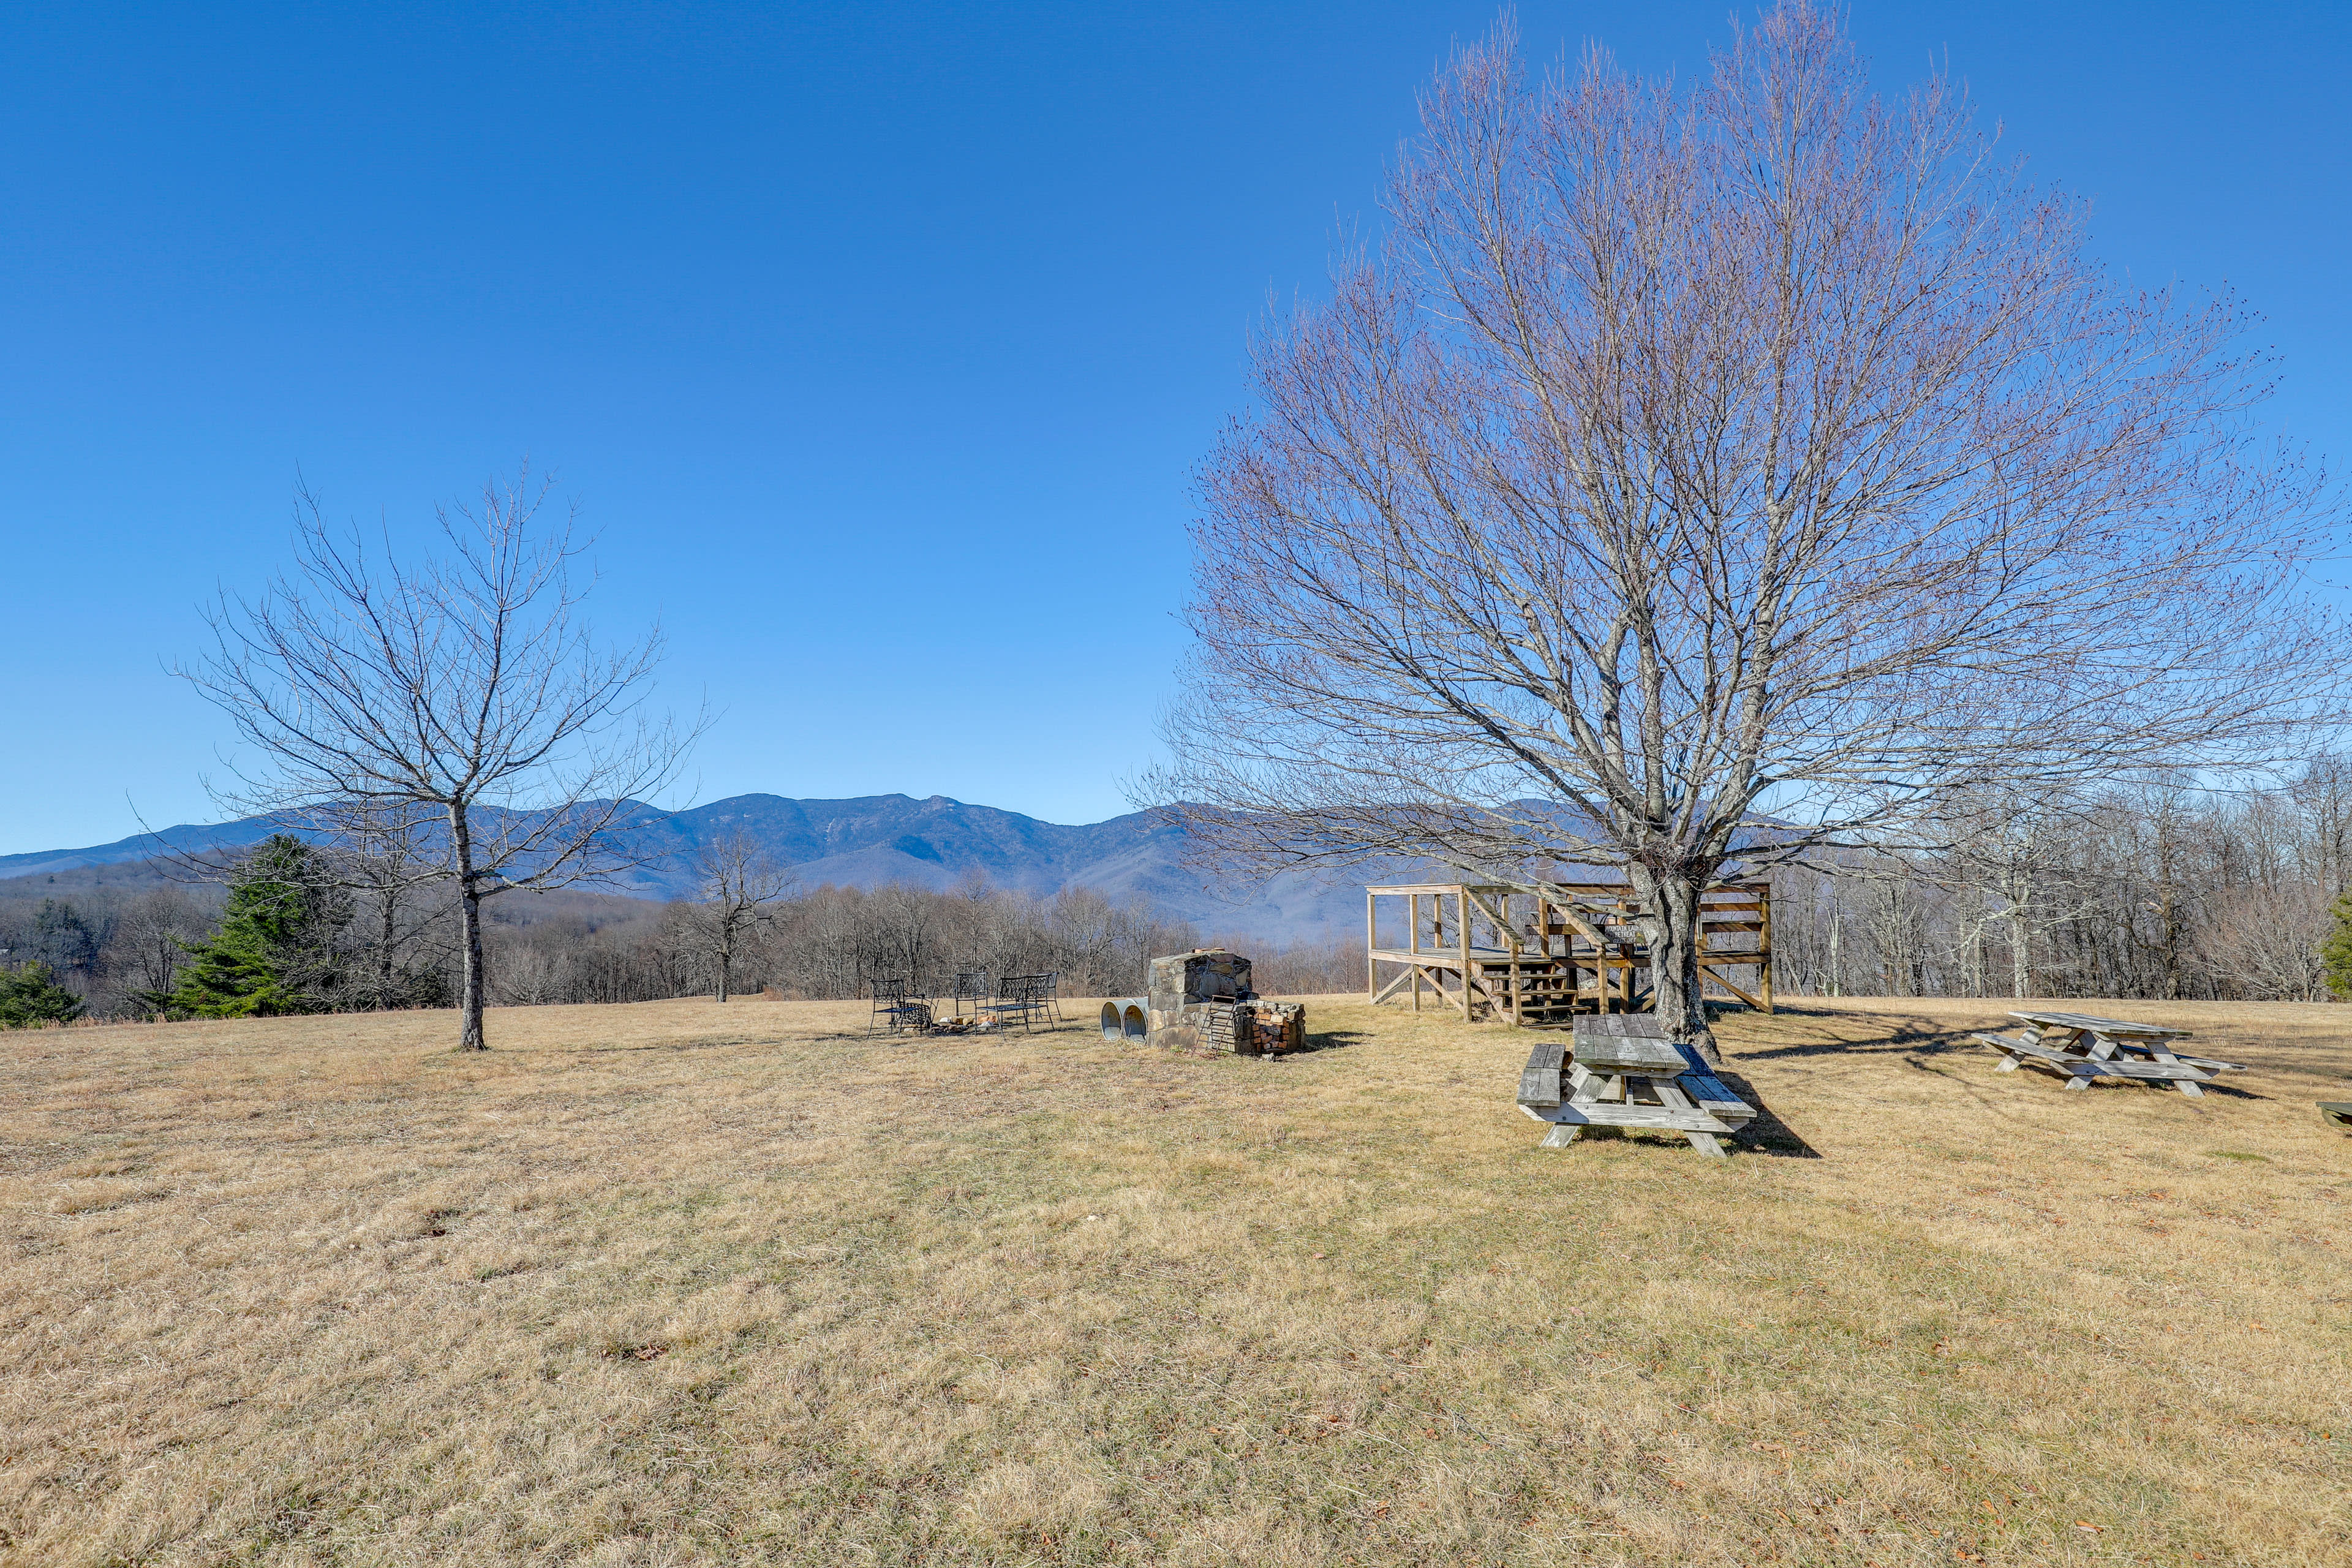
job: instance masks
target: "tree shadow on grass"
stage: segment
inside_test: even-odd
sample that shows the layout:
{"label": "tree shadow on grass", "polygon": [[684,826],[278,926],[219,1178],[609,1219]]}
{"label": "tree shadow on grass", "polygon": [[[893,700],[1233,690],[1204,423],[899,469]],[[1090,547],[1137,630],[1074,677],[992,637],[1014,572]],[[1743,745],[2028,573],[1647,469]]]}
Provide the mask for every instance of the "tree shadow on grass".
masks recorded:
{"label": "tree shadow on grass", "polygon": [[1954,1030],[1942,1022],[1923,1017],[1888,1017],[1882,1020],[1885,1033],[1856,1039],[1832,1039],[1769,1048],[1739,1050],[1742,1060],[1786,1060],[1843,1055],[1896,1054],[1935,1056],[1978,1048],[1969,1037],[1973,1030]]}

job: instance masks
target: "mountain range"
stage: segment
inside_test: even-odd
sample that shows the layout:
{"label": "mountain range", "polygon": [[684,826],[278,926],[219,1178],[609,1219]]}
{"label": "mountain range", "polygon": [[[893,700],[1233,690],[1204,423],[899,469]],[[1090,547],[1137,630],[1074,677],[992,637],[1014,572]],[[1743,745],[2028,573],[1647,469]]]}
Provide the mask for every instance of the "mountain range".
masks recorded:
{"label": "mountain range", "polygon": [[[605,890],[650,900],[694,896],[693,851],[715,837],[740,828],[750,833],[805,887],[906,884],[944,891],[977,875],[993,887],[1045,896],[1069,887],[1089,887],[1118,901],[1144,901],[1163,917],[1191,921],[1203,931],[1290,942],[1360,931],[1362,881],[1290,875],[1219,885],[1185,862],[1185,829],[1167,814],[1142,811],[1088,825],[1063,825],[936,795],[919,800],[902,794],[826,801],[748,794],[677,813],[643,830],[653,858],[604,884]],[[101,868],[129,871],[165,852],[238,847],[267,837],[278,825],[257,816],[226,824],[177,826],[96,847],[0,856],[0,883],[81,872],[70,881],[116,880]]]}

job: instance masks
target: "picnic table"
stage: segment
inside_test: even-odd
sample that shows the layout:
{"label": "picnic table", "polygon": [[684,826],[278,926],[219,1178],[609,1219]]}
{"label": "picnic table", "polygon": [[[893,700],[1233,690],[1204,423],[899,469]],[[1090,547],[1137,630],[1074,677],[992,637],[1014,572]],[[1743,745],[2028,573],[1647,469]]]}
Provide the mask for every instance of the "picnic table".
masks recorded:
{"label": "picnic table", "polygon": [[1654,1015],[1606,1015],[1575,1019],[1571,1056],[1556,1035],[1539,1041],[1531,1052],[1516,1097],[1522,1111],[1551,1127],[1539,1147],[1564,1148],[1575,1142],[1586,1126],[1638,1127],[1681,1131],[1701,1152],[1725,1158],[1721,1140],[1751,1121],[1757,1113],[1717,1079],[1693,1047],[1672,1039]]}
{"label": "picnic table", "polygon": [[2225,1070],[2244,1070],[2242,1064],[2175,1053],[2168,1042],[2192,1037],[2189,1030],[2061,1012],[2021,1011],[2009,1014],[2026,1026],[2019,1036],[1979,1033],[1972,1037],[2003,1055],[1998,1071],[2012,1071],[2026,1064],[2042,1067],[2067,1076],[2067,1089],[2086,1089],[2094,1079],[2105,1076],[2171,1085],[2189,1098],[2202,1098],[2201,1085]]}

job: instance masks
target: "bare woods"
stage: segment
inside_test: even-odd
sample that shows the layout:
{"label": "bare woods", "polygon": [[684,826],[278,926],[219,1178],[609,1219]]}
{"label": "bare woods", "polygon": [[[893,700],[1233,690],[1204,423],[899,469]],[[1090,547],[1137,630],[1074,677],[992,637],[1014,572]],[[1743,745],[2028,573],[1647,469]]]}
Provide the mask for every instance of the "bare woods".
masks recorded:
{"label": "bare woods", "polygon": [[2213,797],[2162,783],[2125,789],[1979,795],[1941,850],[1839,854],[1840,876],[1787,868],[1774,874],[1776,983],[1786,994],[1923,996],[2073,996],[2320,1001],[2329,997],[2320,953],[2336,900],[2352,884],[2352,760],[2323,757],[2283,789]]}
{"label": "bare woods", "polygon": [[[734,986],[746,994],[772,989],[792,997],[837,999],[859,996],[877,980],[915,979],[919,984],[946,984],[959,970],[1000,974],[1059,970],[1066,995],[1124,994],[1139,988],[1149,955],[1192,942],[1192,931],[1081,889],[1041,898],[973,886],[950,894],[896,885],[870,890],[827,887],[780,902],[739,932],[729,963]],[[557,913],[500,936],[493,961],[494,996],[506,1003],[636,1001],[718,992],[719,955],[701,905],[648,906],[634,919],[601,924],[593,913]]]}

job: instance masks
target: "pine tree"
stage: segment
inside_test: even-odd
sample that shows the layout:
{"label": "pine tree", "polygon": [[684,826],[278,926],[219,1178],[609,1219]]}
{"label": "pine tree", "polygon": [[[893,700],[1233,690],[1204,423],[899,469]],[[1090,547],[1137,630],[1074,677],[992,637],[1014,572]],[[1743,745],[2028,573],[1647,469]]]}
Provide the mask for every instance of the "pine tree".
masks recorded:
{"label": "pine tree", "polygon": [[53,971],[45,963],[35,962],[13,968],[0,968],[0,1028],[30,1027],[51,1022],[70,1022],[85,1010],[81,999],[56,983]]}
{"label": "pine tree", "polygon": [[339,979],[339,937],[351,918],[350,899],[330,881],[316,849],[282,833],[265,841],[232,874],[227,902],[218,932],[209,941],[185,945],[189,958],[169,999],[169,1011],[183,1016],[215,1017],[267,1016],[327,1011]]}
{"label": "pine tree", "polygon": [[2330,990],[2340,1000],[2352,1000],[2352,890],[2337,898],[2332,909],[2336,924],[2321,944],[2320,951],[2326,978]]}

